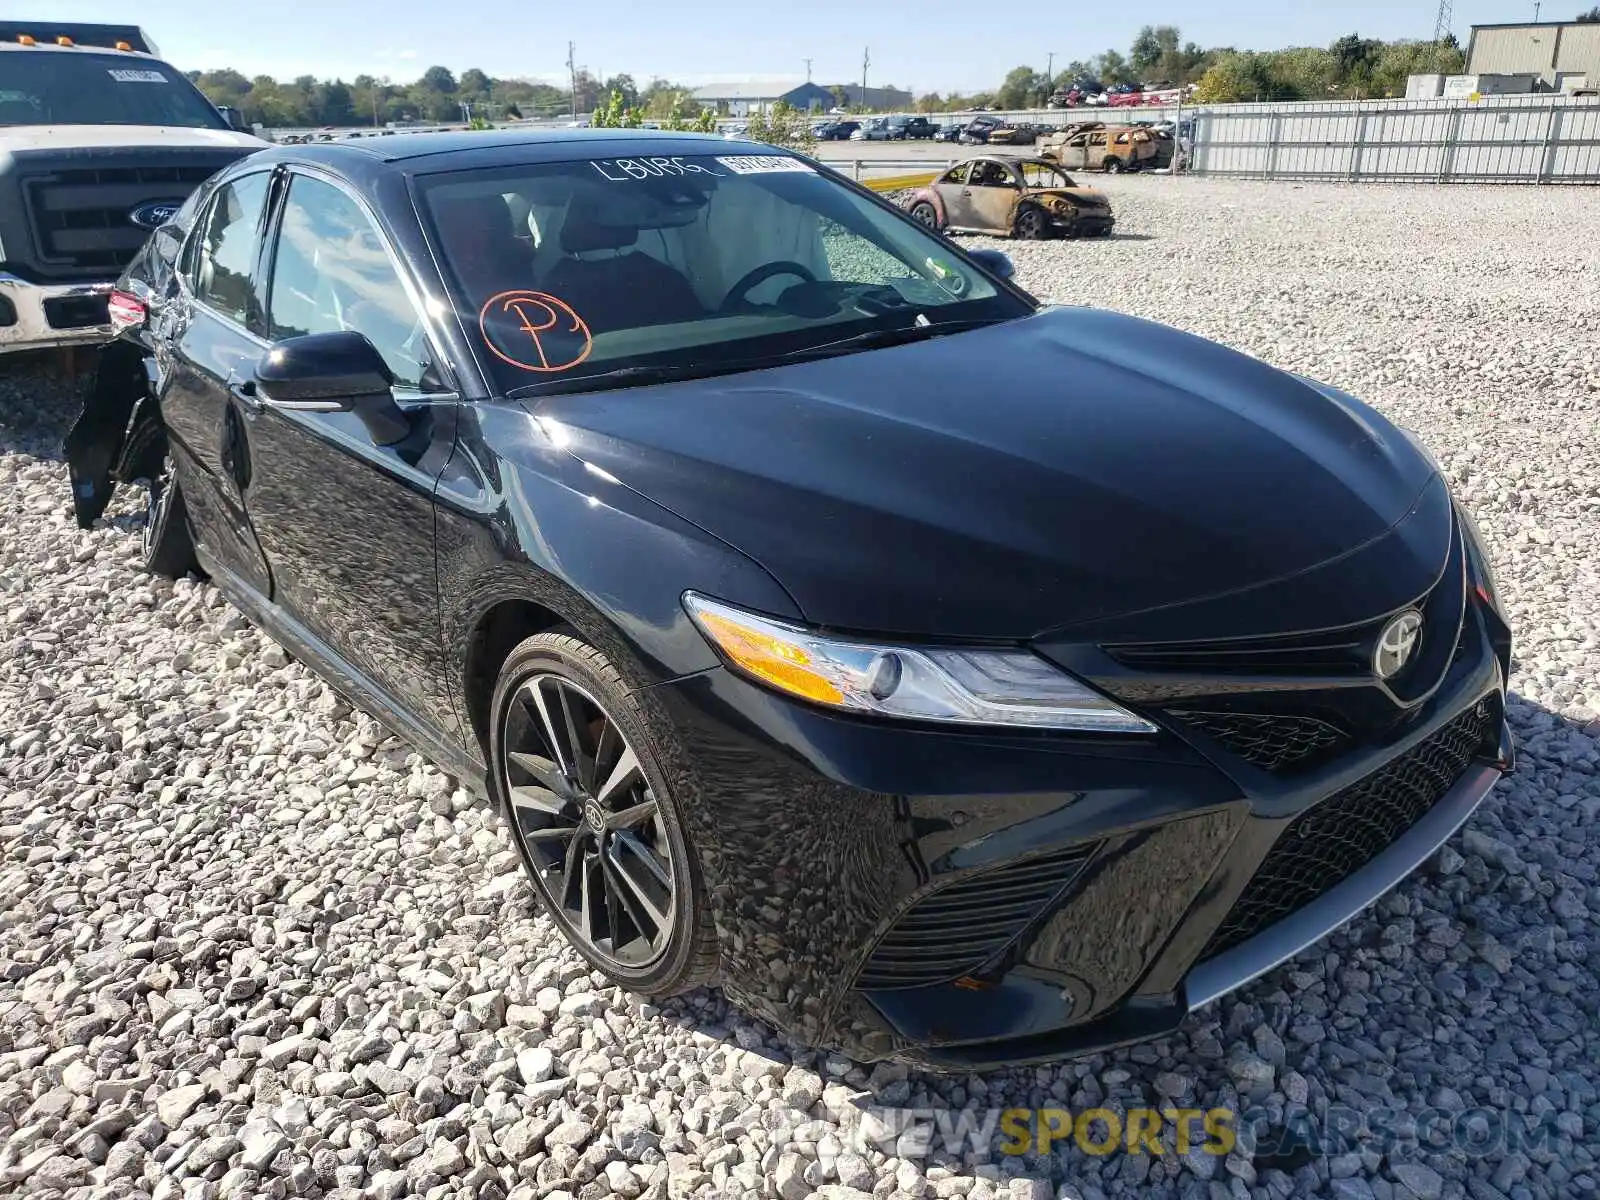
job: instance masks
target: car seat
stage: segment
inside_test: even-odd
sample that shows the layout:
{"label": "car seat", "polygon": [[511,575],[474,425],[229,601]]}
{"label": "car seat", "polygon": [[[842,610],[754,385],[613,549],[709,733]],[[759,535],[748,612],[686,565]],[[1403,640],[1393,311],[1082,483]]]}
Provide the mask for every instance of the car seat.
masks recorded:
{"label": "car seat", "polygon": [[551,268],[541,289],[569,304],[594,333],[688,320],[705,315],[706,311],[686,276],[680,270],[645,253],[631,250],[640,235],[637,227],[601,224],[570,210],[559,239],[564,256]]}
{"label": "car seat", "polygon": [[502,290],[533,287],[533,248],[517,235],[513,215],[504,198],[497,194],[464,196],[438,196],[432,203],[436,225],[449,266],[453,269],[470,302],[478,305]]}

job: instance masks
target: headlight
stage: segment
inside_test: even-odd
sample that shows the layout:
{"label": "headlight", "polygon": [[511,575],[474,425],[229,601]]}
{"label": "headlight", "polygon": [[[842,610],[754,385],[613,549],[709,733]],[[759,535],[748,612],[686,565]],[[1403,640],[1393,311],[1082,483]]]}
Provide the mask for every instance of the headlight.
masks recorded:
{"label": "headlight", "polygon": [[691,592],[684,594],[685,607],[704,636],[733,668],[768,687],[824,706],[903,719],[949,723],[1124,734],[1154,734],[1158,728],[1060,671],[1043,659],[1026,650],[894,646],[823,635],[807,629],[753,614]]}
{"label": "headlight", "polygon": [[1466,548],[1479,582],[1487,593],[1491,603],[1498,609],[1500,602],[1497,584],[1483,539],[1481,531],[1472,515],[1458,500],[1455,504],[1455,510],[1463,531]]}

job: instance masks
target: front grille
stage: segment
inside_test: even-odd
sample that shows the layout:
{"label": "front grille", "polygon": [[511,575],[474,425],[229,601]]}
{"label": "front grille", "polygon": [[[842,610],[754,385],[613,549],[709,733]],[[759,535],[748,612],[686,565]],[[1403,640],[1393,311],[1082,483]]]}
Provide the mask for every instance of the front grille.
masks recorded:
{"label": "front grille", "polygon": [[1307,634],[1204,641],[1106,645],[1104,650],[1119,663],[1137,670],[1199,674],[1340,675],[1366,671],[1370,660],[1370,645],[1387,620],[1387,616],[1355,627]]}
{"label": "front grille", "polygon": [[182,202],[197,185],[231,160],[223,159],[211,164],[60,169],[25,181],[25,194],[42,265],[113,276],[130,263],[149,236],[149,231],[133,224],[128,215],[142,204],[159,201]]}
{"label": "front grille", "polygon": [[857,979],[856,987],[871,990],[918,987],[948,981],[979,970],[1009,945],[1078,878],[1093,849],[1081,847],[1027,859],[969,877],[927,895],[907,909],[880,940]]}
{"label": "front grille", "polygon": [[1241,944],[1321,896],[1378,856],[1437,803],[1476,758],[1492,752],[1500,708],[1494,699],[1485,699],[1434,733],[1408,753],[1296,817],[1283,832],[1201,955],[1205,960]]}
{"label": "front grille", "polygon": [[1301,770],[1334,757],[1350,745],[1351,739],[1345,731],[1326,721],[1312,716],[1242,712],[1213,712],[1171,709],[1171,714],[1257,767],[1277,775]]}

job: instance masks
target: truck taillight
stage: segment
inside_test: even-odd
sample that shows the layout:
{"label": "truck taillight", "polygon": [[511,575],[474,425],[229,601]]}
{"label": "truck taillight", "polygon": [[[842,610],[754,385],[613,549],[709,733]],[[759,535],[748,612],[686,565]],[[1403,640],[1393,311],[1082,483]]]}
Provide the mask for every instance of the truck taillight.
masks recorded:
{"label": "truck taillight", "polygon": [[124,331],[142,326],[147,317],[146,305],[136,296],[122,290],[114,290],[108,298],[109,321],[114,334],[120,334]]}

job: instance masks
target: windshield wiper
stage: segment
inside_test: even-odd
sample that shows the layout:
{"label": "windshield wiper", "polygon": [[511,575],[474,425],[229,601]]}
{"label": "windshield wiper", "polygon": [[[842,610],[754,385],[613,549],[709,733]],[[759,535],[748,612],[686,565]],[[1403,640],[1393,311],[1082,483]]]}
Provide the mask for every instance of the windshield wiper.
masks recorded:
{"label": "windshield wiper", "polygon": [[905,344],[999,323],[1013,318],[991,318],[927,323],[873,330],[828,342],[764,356],[719,361],[703,360],[690,363],[630,366],[531,384],[507,392],[508,398],[515,399],[684,381],[776,367],[863,350]]}
{"label": "windshield wiper", "polygon": [[982,318],[955,321],[914,323],[907,326],[873,330],[793,351],[784,357],[788,362],[818,357],[825,357],[860,349],[880,348],[910,343],[1000,323],[1013,318]]}
{"label": "windshield wiper", "polygon": [[780,365],[793,360],[787,355],[772,355],[759,358],[719,361],[701,361],[681,364],[628,366],[601,372],[551,380],[511,390],[507,394],[510,399],[675,382],[735,373]]}

